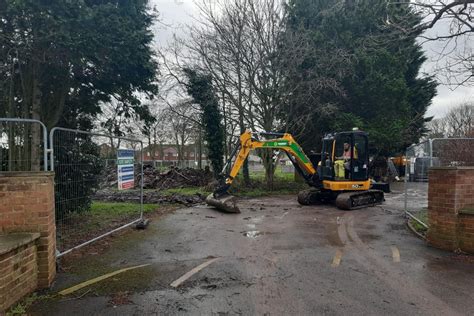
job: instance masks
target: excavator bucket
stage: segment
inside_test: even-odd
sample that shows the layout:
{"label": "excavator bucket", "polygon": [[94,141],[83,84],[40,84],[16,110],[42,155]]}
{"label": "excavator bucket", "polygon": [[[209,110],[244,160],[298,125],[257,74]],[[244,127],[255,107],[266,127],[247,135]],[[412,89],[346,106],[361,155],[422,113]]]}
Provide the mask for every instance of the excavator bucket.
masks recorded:
{"label": "excavator bucket", "polygon": [[226,213],[240,213],[240,210],[236,204],[237,197],[230,195],[225,195],[221,197],[216,198],[215,196],[214,198],[214,193],[211,193],[211,194],[207,196],[206,201],[207,204],[216,208],[217,209]]}

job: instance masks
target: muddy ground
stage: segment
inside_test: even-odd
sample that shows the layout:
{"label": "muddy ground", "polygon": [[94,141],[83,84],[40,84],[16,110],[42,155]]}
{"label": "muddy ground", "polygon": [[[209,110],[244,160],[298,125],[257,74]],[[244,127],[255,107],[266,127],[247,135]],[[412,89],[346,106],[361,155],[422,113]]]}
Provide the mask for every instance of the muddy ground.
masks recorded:
{"label": "muddy ground", "polygon": [[[348,212],[338,210],[333,206],[299,206],[294,195],[241,200],[241,214],[223,214],[202,205],[180,209],[160,220],[153,221],[147,230],[130,232],[116,237],[108,249],[101,254],[85,256],[76,260],[67,272],[61,272],[51,293],[89,279],[120,268],[149,263],[149,266],[118,275],[65,297],[39,300],[29,311],[34,315],[146,315],[150,314],[171,315],[175,314],[230,315],[238,314],[279,315],[349,314],[370,315],[392,314],[403,315],[412,314],[437,315],[474,314],[474,264],[456,255],[431,248],[407,230],[401,206],[400,190],[387,195],[385,205]],[[170,286],[173,281],[210,258],[220,258],[175,289]]]}

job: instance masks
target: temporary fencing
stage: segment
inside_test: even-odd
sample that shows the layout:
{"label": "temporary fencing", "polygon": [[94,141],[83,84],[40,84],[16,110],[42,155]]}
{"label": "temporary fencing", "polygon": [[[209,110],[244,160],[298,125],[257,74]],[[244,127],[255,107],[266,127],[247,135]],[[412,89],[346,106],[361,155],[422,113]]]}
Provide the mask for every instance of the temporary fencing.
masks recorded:
{"label": "temporary fencing", "polygon": [[406,151],[405,185],[404,192],[404,203],[405,213],[423,226],[428,227],[427,217],[429,174],[429,168],[436,167],[474,166],[474,138],[433,138],[411,146]]}
{"label": "temporary fencing", "polygon": [[48,169],[47,148],[47,130],[45,125],[40,121],[31,119],[11,118],[0,118],[0,171],[39,171]]}
{"label": "temporary fencing", "polygon": [[[110,234],[139,222],[143,219],[143,145],[140,140],[77,130],[56,127],[51,130],[50,141],[52,152],[51,167],[55,172],[55,197],[58,255],[61,256],[73,250],[89,244]],[[122,189],[136,191],[136,203],[113,203],[106,201],[98,201],[94,199],[95,192],[100,189],[112,191]]]}

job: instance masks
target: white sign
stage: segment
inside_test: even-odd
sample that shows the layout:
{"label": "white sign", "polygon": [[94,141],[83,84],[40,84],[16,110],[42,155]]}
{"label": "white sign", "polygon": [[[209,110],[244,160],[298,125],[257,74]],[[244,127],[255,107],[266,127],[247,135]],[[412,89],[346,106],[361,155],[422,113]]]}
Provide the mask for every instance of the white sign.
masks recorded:
{"label": "white sign", "polygon": [[118,149],[117,154],[117,160],[118,190],[124,190],[129,189],[134,187],[134,150],[124,149]]}

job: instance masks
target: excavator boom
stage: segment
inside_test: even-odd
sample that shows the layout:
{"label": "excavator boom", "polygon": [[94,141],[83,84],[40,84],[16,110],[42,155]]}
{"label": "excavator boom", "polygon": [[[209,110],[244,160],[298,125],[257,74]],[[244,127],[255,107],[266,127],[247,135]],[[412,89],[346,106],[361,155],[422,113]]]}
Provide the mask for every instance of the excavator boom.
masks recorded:
{"label": "excavator boom", "polygon": [[[298,170],[307,178],[311,177],[316,174],[316,170],[309,159],[298,144],[290,134],[286,133],[253,133],[248,130],[240,136],[239,144],[238,145],[230,156],[222,171],[222,175],[225,180],[225,184],[230,186],[242,167],[245,160],[251,151],[259,148],[276,149],[286,152],[290,159]],[[272,139],[260,140],[260,136],[267,137],[278,137]]]}
{"label": "excavator boom", "polygon": [[[248,130],[240,136],[239,142],[230,156],[222,171],[219,186],[212,194],[208,196],[206,200],[207,204],[215,207],[223,211],[231,213],[237,213],[241,211],[237,207],[235,197],[228,194],[228,190],[235,178],[238,174],[244,163],[251,151],[260,148],[277,149],[286,152],[288,156],[302,176],[309,181],[316,174],[316,170],[309,159],[298,144],[290,134],[284,133],[253,133]],[[276,138],[261,140],[260,137],[274,137]]]}

